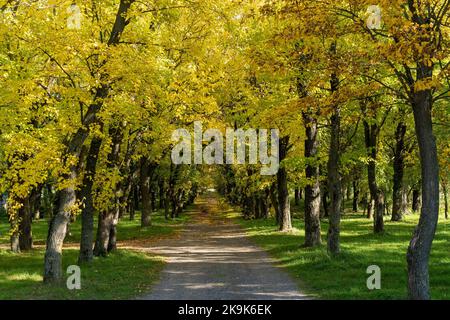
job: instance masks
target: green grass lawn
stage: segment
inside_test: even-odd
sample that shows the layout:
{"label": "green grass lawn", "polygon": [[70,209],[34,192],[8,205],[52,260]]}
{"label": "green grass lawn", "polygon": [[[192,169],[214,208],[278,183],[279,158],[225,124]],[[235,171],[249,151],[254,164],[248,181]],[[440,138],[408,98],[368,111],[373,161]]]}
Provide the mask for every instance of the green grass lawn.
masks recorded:
{"label": "green grass lawn", "polygon": [[[228,216],[232,216],[244,226],[252,239],[266,250],[299,281],[300,288],[310,294],[326,299],[405,299],[407,295],[406,251],[414,228],[418,221],[418,215],[407,215],[404,222],[391,222],[386,215],[385,221],[385,235],[374,235],[372,231],[372,221],[359,214],[346,213],[343,217],[341,228],[341,242],[342,254],[336,258],[332,258],[327,254],[326,245],[326,235],[328,228],[328,220],[322,220],[322,246],[314,249],[300,248],[304,241],[304,224],[302,219],[295,218],[292,225],[297,229],[291,234],[285,234],[278,232],[273,219],[253,221],[242,220],[237,214],[230,212]],[[450,222],[441,215],[432,250],[430,265],[430,273],[431,293],[433,299],[450,299]],[[368,275],[365,270],[371,265],[378,265],[381,269],[381,289],[371,291],[367,289],[366,282]]]}
{"label": "green grass lawn", "polygon": [[[13,254],[5,250],[0,250],[0,300],[21,299],[126,299],[136,297],[148,291],[151,284],[159,277],[159,273],[164,264],[162,258],[128,250],[119,250],[105,258],[95,258],[92,264],[81,266],[81,290],[68,290],[65,284],[59,285],[44,285],[42,280],[44,249],[35,249],[30,252],[18,254]],[[67,266],[77,264],[78,250],[66,249],[63,252],[63,270],[67,270]]]}
{"label": "green grass lawn", "polygon": [[[92,264],[81,266],[81,290],[68,290],[65,284],[57,286],[44,285],[42,281],[44,254],[43,244],[45,244],[48,226],[48,221],[44,219],[33,223],[33,236],[36,246],[32,251],[19,254],[14,254],[7,250],[0,250],[0,299],[125,299],[137,297],[149,291],[151,285],[158,277],[164,263],[162,258],[149,254],[132,250],[119,249],[105,258],[94,258]],[[189,218],[190,214],[182,214],[179,218],[166,221],[161,211],[152,215],[152,227],[140,228],[140,214],[136,214],[135,220],[131,221],[126,217],[119,222],[118,229],[118,242],[129,240],[148,240],[175,235]],[[77,265],[78,249],[66,248],[63,251],[63,270],[65,271],[69,265]],[[65,243],[78,245],[80,237],[81,224],[79,220],[71,224],[71,235],[67,237]],[[9,244],[9,238],[8,234],[9,226],[6,217],[1,217],[0,222],[0,244]]]}

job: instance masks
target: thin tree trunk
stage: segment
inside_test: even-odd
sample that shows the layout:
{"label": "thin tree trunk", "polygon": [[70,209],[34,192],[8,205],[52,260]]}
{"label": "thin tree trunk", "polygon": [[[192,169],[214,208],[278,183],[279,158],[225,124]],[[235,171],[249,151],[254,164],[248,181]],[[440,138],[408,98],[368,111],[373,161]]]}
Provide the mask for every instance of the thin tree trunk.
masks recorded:
{"label": "thin tree trunk", "polygon": [[396,141],[396,145],[394,155],[393,167],[394,171],[393,182],[393,194],[392,198],[393,204],[391,221],[401,221],[405,213],[404,200],[404,189],[403,185],[404,167],[405,140],[406,130],[406,126],[403,122],[399,122],[397,126],[395,136]]}
{"label": "thin tree trunk", "polygon": [[[332,254],[339,254],[340,250],[340,230],[341,212],[343,201],[343,196],[340,172],[340,155],[341,151],[340,142],[340,134],[341,118],[339,105],[335,105],[331,117],[331,121],[330,142],[328,162],[327,167],[328,177],[328,193],[330,197],[329,214],[329,223],[327,247],[329,252]],[[330,82],[331,90],[333,93],[338,91],[339,81],[337,76],[334,72],[331,76]],[[331,47],[330,51],[332,56],[336,55],[336,42],[334,42]]]}
{"label": "thin tree trunk", "polygon": [[150,167],[148,159],[143,158],[141,162],[140,175],[140,187],[142,203],[141,218],[141,227],[146,227],[151,225],[151,214],[152,210],[150,190]]}
{"label": "thin tree trunk", "polygon": [[369,189],[371,198],[374,202],[374,212],[373,216],[374,220],[374,233],[380,233],[384,231],[384,222],[383,218],[385,210],[384,197],[381,190],[378,187],[376,179],[376,170],[377,148],[377,141],[379,132],[379,128],[377,123],[373,123],[369,124],[365,119],[364,121],[365,143],[369,160],[367,165],[368,179]]}
{"label": "thin tree trunk", "polygon": [[318,143],[317,137],[318,131],[317,120],[309,114],[303,112],[303,118],[306,134],[304,154],[308,164],[305,169],[305,173],[308,183],[305,187],[305,240],[304,247],[313,247],[321,244],[320,210],[321,199],[320,194],[319,171],[319,165],[314,163],[317,161]]}
{"label": "thin tree trunk", "polygon": [[448,214],[449,208],[448,201],[448,197],[447,182],[442,179],[442,186],[444,198],[444,207],[445,219],[448,219]]}
{"label": "thin tree trunk", "polygon": [[131,198],[128,199],[129,215],[129,220],[132,221],[135,219],[135,210],[134,199],[134,195],[132,195]]}
{"label": "thin tree trunk", "polygon": [[299,206],[300,202],[300,190],[299,188],[295,188],[294,193],[294,197],[295,205],[298,206]]}
{"label": "thin tree trunk", "polygon": [[274,209],[275,215],[276,224],[279,225],[280,225],[280,215],[278,199],[276,191],[276,185],[277,184],[273,183],[270,188],[270,194],[271,204]]}
{"label": "thin tree trunk", "polygon": [[32,212],[31,208],[30,199],[33,195],[28,195],[23,201],[23,205],[18,211],[18,215],[20,220],[19,227],[19,243],[20,251],[27,251],[31,250],[33,246],[32,233]]}
{"label": "thin tree trunk", "polygon": [[[19,236],[19,216],[18,212],[14,212],[14,216],[10,216],[11,232],[12,232],[10,238],[10,248],[13,253],[20,253]],[[10,215],[13,213],[9,213]]]}
{"label": "thin tree trunk", "polygon": [[34,188],[32,193],[31,204],[32,216],[33,220],[39,220],[41,216],[41,209],[40,211],[41,203],[41,196],[43,185],[39,185],[38,187]]}
{"label": "thin tree trunk", "polygon": [[375,202],[372,198],[371,196],[370,196],[367,207],[367,217],[368,219],[372,219],[374,214],[373,214],[374,212]]}
{"label": "thin tree trunk", "polygon": [[340,219],[341,221],[342,196],[341,179],[339,170],[340,166],[340,110],[337,105],[331,118],[331,138],[329,152],[329,158],[327,167],[328,177],[328,192],[330,196],[329,217],[328,243],[328,251],[332,254],[338,254],[340,251]]}
{"label": "thin tree trunk", "polygon": [[412,209],[413,213],[417,213],[420,209],[421,203],[420,196],[420,192],[418,189],[414,189],[413,191],[412,200]]}
{"label": "thin tree trunk", "polygon": [[116,250],[117,248],[117,225],[119,221],[120,209],[119,203],[117,203],[115,209],[114,213],[112,216],[112,220],[110,225],[110,229],[108,243],[107,249],[108,253],[109,253]]}
{"label": "thin tree trunk", "polygon": [[165,207],[165,182],[164,178],[161,177],[158,182],[159,200],[159,209],[164,209]]}
{"label": "thin tree trunk", "polygon": [[[284,232],[292,230],[291,218],[290,205],[288,188],[287,181],[287,173],[286,168],[282,166],[278,171],[277,175],[278,197],[279,206],[280,214],[280,221],[279,230]],[[285,137],[280,139],[280,149],[279,147],[280,155],[280,162],[286,158],[288,147],[289,141],[289,137]]]}
{"label": "thin tree trunk", "polygon": [[86,171],[83,179],[83,183],[81,191],[81,196],[84,203],[81,216],[81,231],[80,250],[78,260],[79,264],[92,261],[93,257],[94,229],[94,208],[92,190],[94,179],[95,177],[97,161],[102,142],[102,139],[98,137],[94,137],[91,142],[86,162]]}
{"label": "thin tree trunk", "polygon": [[359,196],[360,192],[359,185],[359,180],[355,179],[353,181],[353,199],[352,206],[353,212],[358,212],[359,208],[358,209],[359,201]]}

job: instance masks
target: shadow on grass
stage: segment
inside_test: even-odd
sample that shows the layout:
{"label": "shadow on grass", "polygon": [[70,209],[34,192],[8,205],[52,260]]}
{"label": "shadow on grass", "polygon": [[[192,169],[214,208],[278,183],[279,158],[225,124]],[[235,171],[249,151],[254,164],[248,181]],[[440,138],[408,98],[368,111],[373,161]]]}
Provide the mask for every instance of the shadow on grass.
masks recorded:
{"label": "shadow on grass", "polygon": [[[316,248],[301,248],[304,241],[304,222],[294,217],[293,224],[294,229],[293,233],[279,233],[273,219],[263,220],[244,220],[228,212],[228,215],[244,226],[251,239],[264,248],[278,261],[280,266],[286,268],[293,276],[299,280],[300,288],[326,299],[405,299],[407,295],[407,285],[406,252],[412,232],[418,220],[418,215],[406,217],[406,221],[400,222],[385,221],[385,234],[373,235],[372,226],[372,221],[362,217],[358,214],[348,214],[342,218],[341,233],[341,255],[332,258],[327,252],[326,245],[326,233],[329,225],[326,220],[322,221],[322,245]],[[430,260],[430,281],[433,299],[450,299],[450,268],[449,241],[450,221],[441,220],[436,235]],[[369,265],[378,265],[381,269],[381,290],[367,290],[366,281],[369,276],[366,272]]]}
{"label": "shadow on grass", "polygon": [[[65,282],[60,285],[44,285],[42,281],[43,262],[44,250],[36,250],[18,255],[0,249],[0,296],[2,300],[18,299],[125,299],[132,298],[146,292],[157,277],[164,264],[161,258],[142,253],[125,250],[120,250],[111,254],[105,258],[95,258],[92,263],[81,266],[81,290],[67,290]],[[70,264],[77,264],[78,250],[65,249],[63,254],[64,272]]]}

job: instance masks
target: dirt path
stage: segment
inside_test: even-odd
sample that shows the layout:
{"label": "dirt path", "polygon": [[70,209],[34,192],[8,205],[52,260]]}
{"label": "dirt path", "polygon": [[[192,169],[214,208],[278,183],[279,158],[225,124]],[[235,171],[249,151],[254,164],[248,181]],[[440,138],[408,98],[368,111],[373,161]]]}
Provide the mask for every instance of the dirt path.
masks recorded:
{"label": "dirt path", "polygon": [[153,300],[184,299],[205,300],[217,300],[276,299],[307,299],[308,297],[298,291],[296,283],[286,273],[274,266],[273,262],[265,252],[251,243],[246,237],[241,227],[229,221],[222,219],[217,213],[219,209],[215,199],[209,197],[207,201],[201,202],[197,205],[200,211],[191,221],[178,239],[163,240],[147,249],[150,251],[166,257],[168,263],[162,273],[160,281],[155,285],[150,293],[140,299]]}

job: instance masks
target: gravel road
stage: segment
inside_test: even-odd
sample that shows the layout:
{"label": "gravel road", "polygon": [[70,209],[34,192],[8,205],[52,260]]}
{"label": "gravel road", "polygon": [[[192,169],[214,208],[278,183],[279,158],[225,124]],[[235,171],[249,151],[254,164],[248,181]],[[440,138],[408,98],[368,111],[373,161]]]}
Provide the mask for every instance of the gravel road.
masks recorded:
{"label": "gravel road", "polygon": [[273,261],[265,251],[251,243],[240,226],[228,220],[222,218],[217,213],[219,209],[215,198],[211,197],[196,205],[192,218],[178,239],[171,239],[163,240],[150,247],[149,251],[166,257],[167,264],[162,273],[160,281],[154,285],[151,292],[139,299],[152,300],[249,300],[272,299],[306,299],[310,298],[299,292],[297,284],[290,276],[280,269],[273,265]]}

